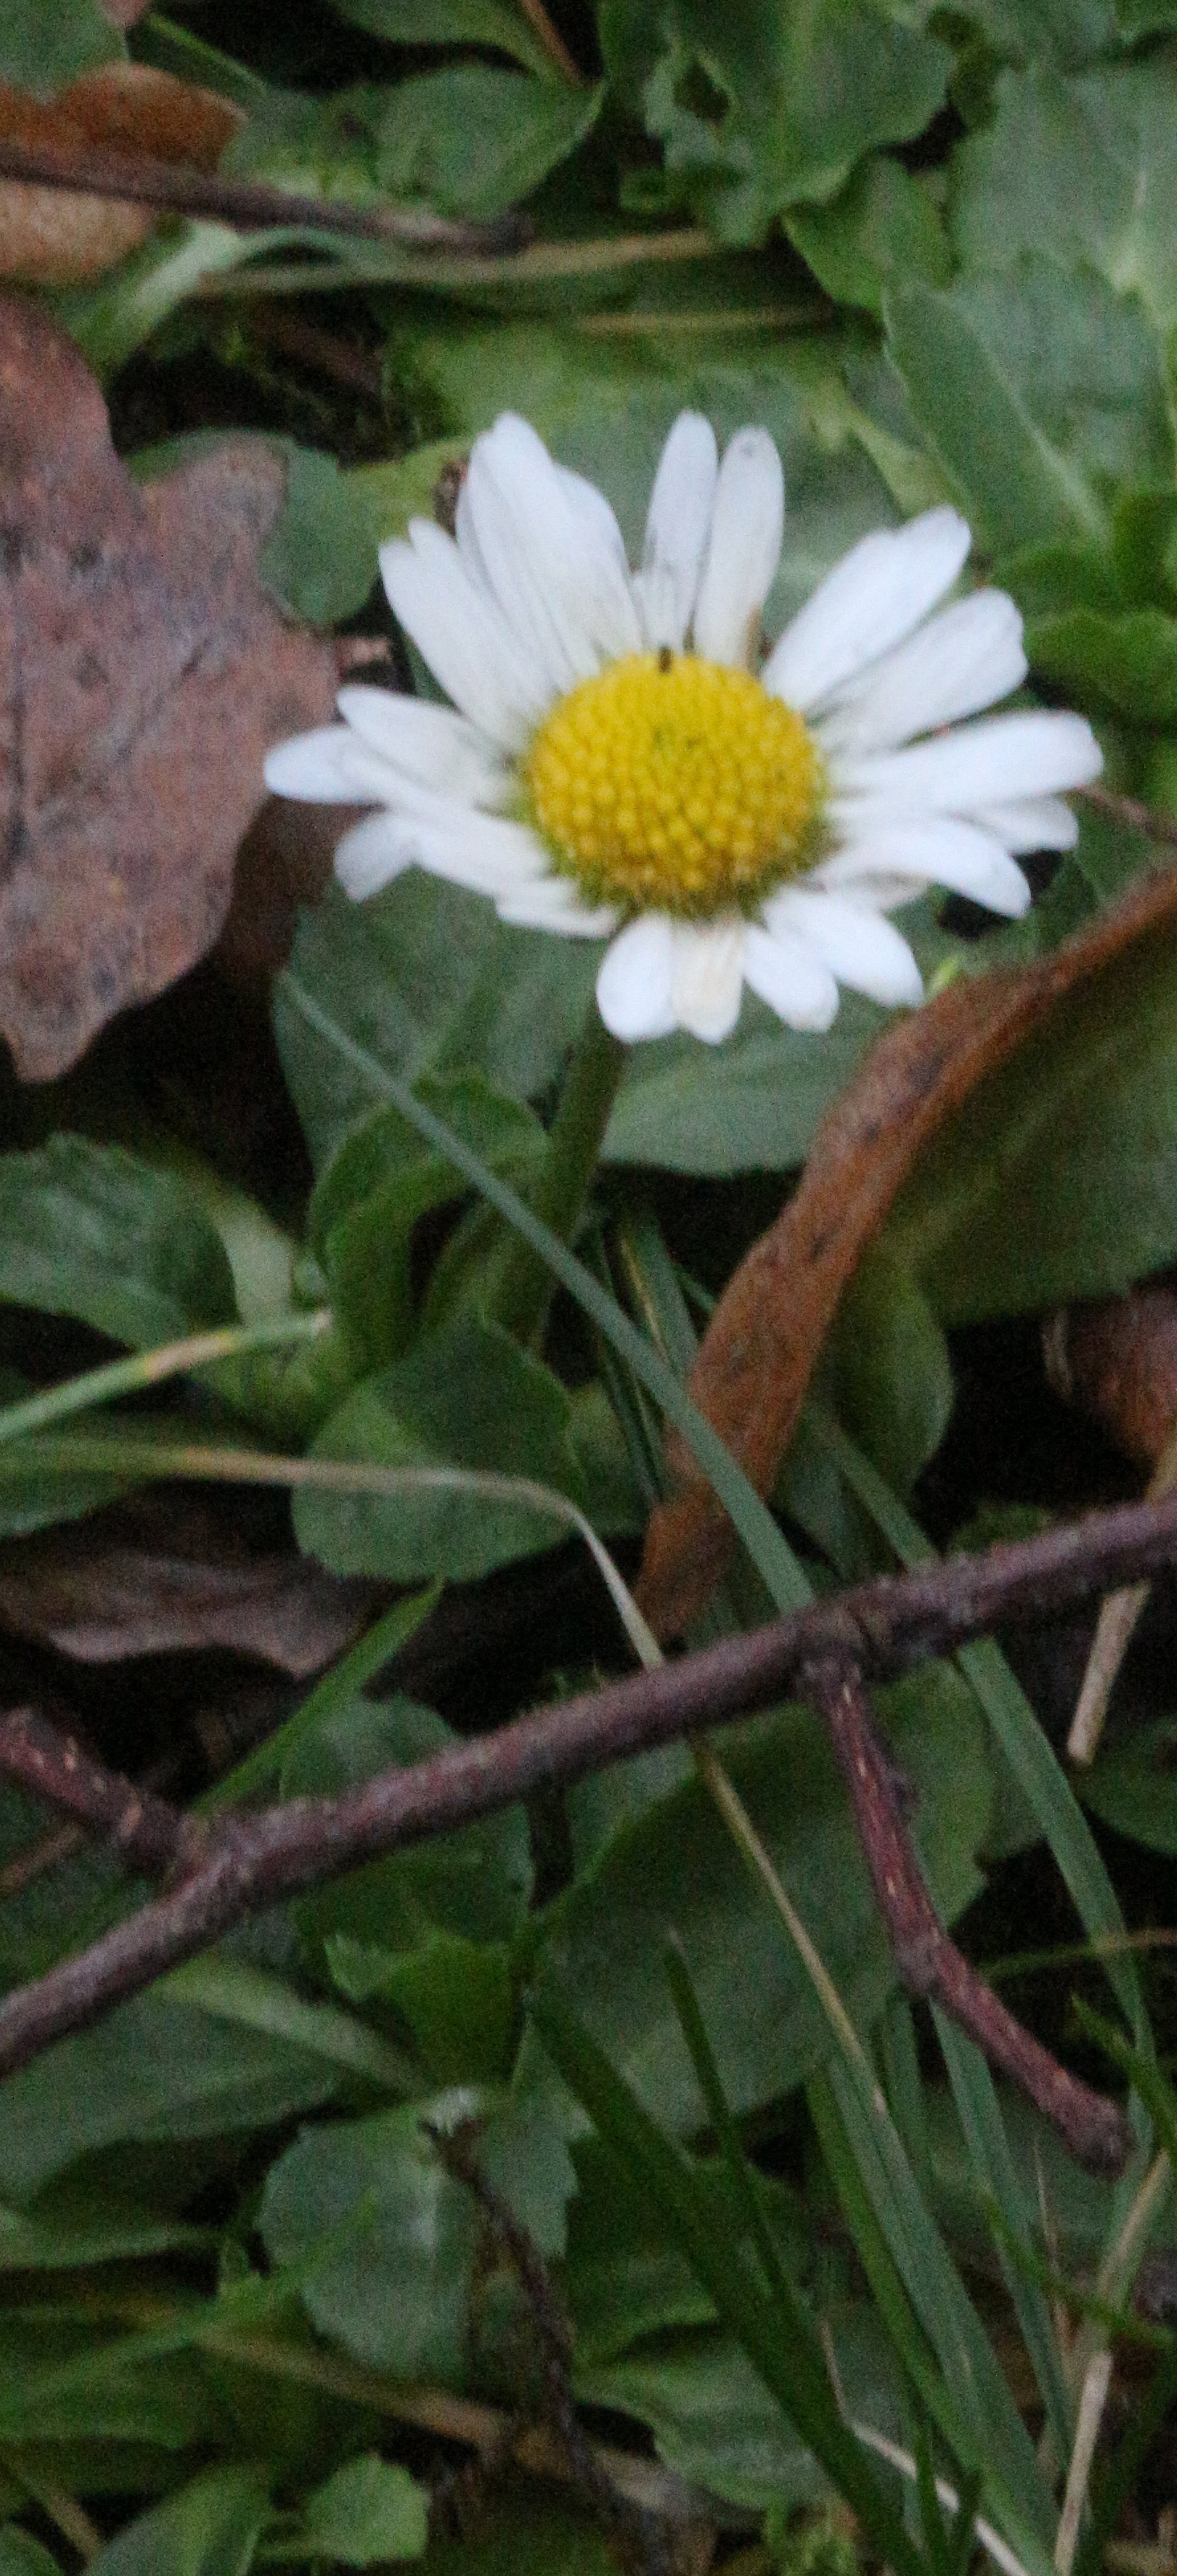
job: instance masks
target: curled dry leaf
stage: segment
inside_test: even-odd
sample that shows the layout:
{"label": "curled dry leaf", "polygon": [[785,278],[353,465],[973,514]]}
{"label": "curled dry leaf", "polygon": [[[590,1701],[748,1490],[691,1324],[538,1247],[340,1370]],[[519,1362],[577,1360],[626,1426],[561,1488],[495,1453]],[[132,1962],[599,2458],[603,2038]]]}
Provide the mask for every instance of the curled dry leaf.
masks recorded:
{"label": "curled dry leaf", "polygon": [[263,798],[262,759],[272,742],[330,718],[338,669],[333,645],[287,623],[258,578],[258,557],[283,505],[286,471],[278,455],[258,442],[226,442],[169,477],[137,488],[114,455],[101,395],[72,342],[31,301],[0,300],[0,1026],[24,1079],[49,1079],[73,1064],[95,1032],[121,1008],[154,995],[193,965],[215,941],[229,905],[235,849]]}
{"label": "curled dry leaf", "polygon": [[1150,1468],[1156,1465],[1177,1420],[1177,1295],[1168,1287],[1150,1286],[1116,1297],[1077,1305],[1054,1314],[1043,1334],[1048,1373],[1056,1390],[1098,1421],[1118,1447],[1138,1464]]}
{"label": "curled dry leaf", "polygon": [[[821,1124],[798,1192],[739,1265],[716,1308],[688,1380],[689,1391],[761,1494],[770,1493],[787,1450],[817,1357],[843,1290],[923,1147],[987,1074],[998,1068],[1069,989],[1106,964],[1138,937],[1177,916],[1177,868],[1143,874],[1093,925],[1026,967],[958,978],[924,1008],[888,1028]],[[637,1599],[657,1634],[680,1635],[706,1606],[726,1567],[733,1537],[731,1524],[684,1442],[672,1432],[666,1443],[673,1493],[650,1517]]]}
{"label": "curled dry leaf", "polygon": [[[0,140],[27,145],[47,145],[80,152],[103,149],[211,172],[244,119],[241,111],[225,98],[146,66],[112,62],[86,74],[50,100],[40,100],[7,84],[0,84]],[[0,183],[0,276],[43,285],[61,285],[95,277],[119,262],[144,239],[159,217],[149,208],[7,179]]]}

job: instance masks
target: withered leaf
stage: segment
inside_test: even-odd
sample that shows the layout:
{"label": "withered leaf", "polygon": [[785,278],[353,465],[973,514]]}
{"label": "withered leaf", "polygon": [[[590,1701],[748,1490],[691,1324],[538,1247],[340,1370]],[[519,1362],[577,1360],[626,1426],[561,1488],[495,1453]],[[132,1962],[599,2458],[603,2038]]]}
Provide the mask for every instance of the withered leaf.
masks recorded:
{"label": "withered leaf", "polygon": [[[924,1145],[985,1077],[1001,1065],[1065,994],[1145,934],[1177,916],[1177,867],[1144,873],[1096,922],[1029,965],[956,980],[922,1009],[887,1028],[820,1126],[798,1191],[733,1273],[708,1325],[688,1381],[689,1391],[762,1496],[770,1493],[788,1448],[815,1363],[844,1289]],[[731,1524],[685,1443],[672,1431],[666,1441],[673,1493],[652,1515],[647,1530],[637,1599],[657,1634],[679,1635],[701,1614],[723,1574],[734,1538]]]}
{"label": "withered leaf", "polygon": [[[229,141],[245,121],[240,110],[219,95],[147,66],[119,62],[102,64],[47,101],[0,82],[0,140],[30,146],[47,144],[76,153],[105,149],[205,171],[214,170]],[[63,284],[98,276],[121,260],[147,236],[159,215],[149,208],[65,189],[0,180],[0,275],[41,284]]]}
{"label": "withered leaf", "polygon": [[235,848],[263,799],[262,760],[269,744],[330,718],[338,676],[332,644],[286,622],[258,580],[258,556],[282,509],[286,473],[279,455],[257,442],[229,442],[139,490],[114,455],[102,396],[73,344],[32,301],[0,298],[0,1027],[26,1080],[59,1075],[117,1010],[155,994],[197,962],[217,937],[229,904]]}
{"label": "withered leaf", "polygon": [[142,1543],[113,1511],[81,1528],[57,1529],[0,1548],[0,1624],[15,1634],[48,1642],[82,1663],[100,1663],[166,1652],[217,1647],[256,1657],[299,1680],[319,1671],[352,1644],[370,1615],[376,1588],[365,1582],[340,1580],[294,1552],[182,1551],[183,1523],[176,1548]]}

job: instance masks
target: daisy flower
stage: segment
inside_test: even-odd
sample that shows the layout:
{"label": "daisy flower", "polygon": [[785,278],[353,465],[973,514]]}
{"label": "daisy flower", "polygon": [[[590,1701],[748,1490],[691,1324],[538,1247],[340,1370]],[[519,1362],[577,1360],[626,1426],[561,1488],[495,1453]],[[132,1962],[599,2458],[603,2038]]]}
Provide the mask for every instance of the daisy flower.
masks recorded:
{"label": "daisy flower", "polygon": [[683,1030],[717,1043],[735,1028],[745,983],[792,1028],[822,1031],[834,1020],[841,984],[886,1005],[917,1004],[923,993],[914,955],[889,915],[935,883],[1012,917],[1031,901],[1017,854],[1071,846],[1078,827],[1061,795],[1096,778],[1102,759],[1090,727],[1075,713],[1032,711],[982,716],[1026,677],[1020,614],[1005,593],[983,589],[949,601],[971,546],[967,523],[948,506],[856,543],[767,649],[760,620],[780,560],[785,506],[780,456],[764,429],[741,429],[720,456],[708,421],[683,412],[668,435],[654,481],[640,569],[632,572],[611,506],[589,482],[555,463],[531,426],[509,413],[475,441],[457,504],[455,538],[425,519],[380,551],[387,598],[452,706],[354,685],[339,692],[340,723],[281,744],[267,759],[267,784],[287,796],[376,806],[339,842],[335,871],[350,896],[370,896],[412,864],[490,897],[504,921],[609,942],[595,988],[605,1026],[625,1042]]}

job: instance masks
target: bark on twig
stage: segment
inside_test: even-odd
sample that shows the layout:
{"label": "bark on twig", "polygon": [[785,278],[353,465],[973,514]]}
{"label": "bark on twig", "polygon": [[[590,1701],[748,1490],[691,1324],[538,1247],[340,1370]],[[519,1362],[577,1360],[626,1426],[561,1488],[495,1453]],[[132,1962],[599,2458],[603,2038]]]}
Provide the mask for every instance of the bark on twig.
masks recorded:
{"label": "bark on twig", "polygon": [[525,220],[509,215],[489,224],[447,219],[422,210],[387,207],[367,209],[300,195],[132,153],[0,138],[0,179],[69,191],[223,223],[239,230],[298,228],[400,245],[416,250],[497,254],[519,249],[529,236]]}
{"label": "bark on twig", "polygon": [[[570,1782],[597,1768],[763,1708],[825,1662],[885,1677],[1003,1623],[1041,1615],[1177,1562],[1177,1496],[1120,1506],[1042,1535],[865,1583],[749,1634],[728,1638],[693,1655],[529,1714],[488,1735],[467,1740],[412,1768],[388,1771],[334,1798],[303,1798],[255,1813],[234,1813],[209,1828],[199,1851],[180,1855],[186,1876],[88,1948],[0,2002],[0,2077],[28,2062],[61,2036],[82,2029],[256,1912],[368,1861],[445,1832],[514,1803],[546,1781]],[[105,1834],[128,1789],[93,1763],[70,1770],[44,1762],[38,1771],[37,1793]],[[166,1867],[169,1830],[160,1827],[160,1859]]]}
{"label": "bark on twig", "polygon": [[204,1835],[196,1820],[187,1816],[147,1787],[139,1788],[95,1759],[76,1742],[31,1709],[23,1708],[0,1715],[0,1772],[107,1842],[135,1868],[151,1878],[165,1877],[175,1868],[195,1866],[204,1847]]}
{"label": "bark on twig", "polygon": [[809,1667],[802,1680],[805,1694],[824,1717],[851,1799],[860,1839],[901,1978],[910,1993],[937,2002],[979,2046],[989,2065],[1016,2082],[1058,2130],[1078,2162],[1093,2173],[1121,2173],[1133,2143],[1130,2128],[1119,2107],[1074,2077],[1018,2022],[951,1941],[935,1914],[901,1810],[894,1774],[878,1737],[861,1674],[849,1661],[829,1657]]}

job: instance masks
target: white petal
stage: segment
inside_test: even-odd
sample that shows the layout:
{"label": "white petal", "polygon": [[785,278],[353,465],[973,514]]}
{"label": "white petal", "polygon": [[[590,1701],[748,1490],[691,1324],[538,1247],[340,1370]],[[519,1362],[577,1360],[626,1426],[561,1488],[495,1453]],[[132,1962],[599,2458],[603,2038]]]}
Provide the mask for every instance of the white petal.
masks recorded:
{"label": "white petal", "polygon": [[393,541],[380,548],[381,572],[391,607],[439,682],[464,715],[504,750],[519,750],[556,695],[536,658],[522,648],[495,602],[471,578],[452,539],[427,520],[412,521],[409,542]]}
{"label": "white petal", "polygon": [[321,728],[278,744],[265,756],[264,780],[272,793],[320,803],[391,802],[396,794],[397,772],[356,738],[345,723]]}
{"label": "white petal", "polygon": [[640,648],[640,628],[627,570],[601,517],[571,492],[537,433],[520,417],[507,413],[474,444],[461,498],[463,522],[472,532],[491,592],[520,643],[539,656],[554,687],[563,690],[596,673],[603,663]]}
{"label": "white petal", "polygon": [[975,714],[999,701],[1022,683],[1028,668],[1022,642],[1022,618],[1013,601],[1004,593],[986,590],[951,605],[858,679],[817,729],[824,748],[862,754],[888,748]]}
{"label": "white petal", "polygon": [[607,905],[588,907],[573,881],[557,875],[550,875],[500,898],[496,907],[502,920],[517,926],[547,930],[574,937],[601,938],[609,936],[616,930],[619,916],[615,907]]}
{"label": "white petal", "polygon": [[784,506],[783,475],[778,451],[767,431],[747,427],[734,435],[725,452],[715,488],[709,543],[694,614],[694,645],[699,656],[724,664],[747,666],[754,660],[760,615],[780,559]]}
{"label": "white petal", "polygon": [[877,531],[861,540],[826,577],[780,637],[763,674],[764,686],[804,714],[812,711],[859,672],[910,635],[952,586],[968,554],[971,538],[967,523],[950,507],[929,511],[896,531]]}
{"label": "white petal", "polygon": [[674,947],[670,1001],[676,1025],[708,1044],[718,1044],[731,1034],[739,1018],[747,924],[738,916],[703,924],[677,922],[674,926]]}
{"label": "white petal", "polygon": [[845,895],[796,887],[784,889],[764,906],[764,921],[770,933],[789,928],[808,943],[841,984],[863,993],[885,1006],[918,1005],[924,995],[921,974],[906,941],[878,912],[857,905]]}
{"label": "white petal", "polygon": [[467,803],[493,805],[499,803],[509,787],[509,777],[496,747],[462,716],[430,701],[369,686],[349,685],[340,690],[337,701],[341,715],[360,741],[392,767],[422,785]]}
{"label": "white petal", "polygon": [[584,476],[558,464],[556,468],[561,486],[574,510],[581,515],[594,542],[607,548],[628,580],[628,561],[623,537],[614,511],[604,494]]}
{"label": "white petal", "polygon": [[646,527],[641,572],[633,579],[647,641],[654,648],[665,645],[680,652],[687,634],[710,529],[718,469],[716,441],[711,425],[701,414],[685,412],[678,417],[664,445],[652,491]]}
{"label": "white petal", "polygon": [[596,980],[596,996],[602,1019],[613,1035],[626,1042],[669,1035],[677,1025],[671,1000],[675,926],[667,915],[644,914],[629,923],[611,944]]}
{"label": "white petal", "polygon": [[1067,850],[1075,846],[1079,832],[1078,820],[1071,807],[1057,797],[1040,797],[974,809],[974,819],[1014,853]]}
{"label": "white petal", "polygon": [[837,854],[812,872],[811,884],[830,886],[857,895],[859,881],[874,877],[915,877],[959,893],[1006,917],[1020,917],[1030,904],[1032,894],[1020,867],[995,838],[972,823],[945,817],[891,819],[848,842]]}
{"label": "white petal", "polygon": [[348,896],[359,902],[381,890],[413,863],[413,850],[402,819],[384,810],[367,817],[346,833],[336,847],[334,865],[336,878]]}
{"label": "white petal", "polygon": [[808,942],[787,929],[774,933],[753,924],[747,928],[743,969],[746,982],[786,1025],[802,1031],[819,1032],[828,1028],[836,1017],[839,997],[836,979]]}
{"label": "white petal", "polygon": [[[386,876],[410,864],[476,892],[502,898],[547,872],[551,862],[539,839],[522,826],[439,800],[431,800],[434,811],[405,811],[368,820],[384,822],[388,830],[380,848],[394,864],[386,866]],[[376,844],[361,839],[369,824],[361,824],[343,840],[336,853],[336,871],[347,892],[355,892],[349,873],[366,865],[369,851]]]}
{"label": "white petal", "polygon": [[853,793],[905,811],[968,812],[979,806],[1056,793],[1090,783],[1102,769],[1102,754],[1088,723],[1073,713],[1036,711],[993,718],[958,728],[937,739],[871,758],[838,757],[830,763],[831,782],[837,799]]}

